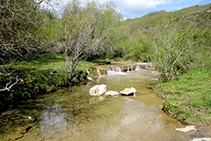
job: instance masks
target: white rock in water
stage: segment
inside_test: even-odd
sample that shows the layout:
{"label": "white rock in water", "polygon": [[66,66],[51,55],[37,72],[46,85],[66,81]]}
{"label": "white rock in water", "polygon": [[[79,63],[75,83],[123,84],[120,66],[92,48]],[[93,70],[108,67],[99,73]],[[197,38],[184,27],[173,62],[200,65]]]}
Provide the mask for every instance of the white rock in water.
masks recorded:
{"label": "white rock in water", "polygon": [[91,77],[87,77],[88,80],[90,81],[94,81]]}
{"label": "white rock in water", "polygon": [[128,95],[133,94],[134,96],[137,91],[134,87],[130,87],[132,88],[126,88],[122,91],[119,92],[123,95]]}
{"label": "white rock in water", "polygon": [[107,96],[118,96],[120,94],[116,91],[108,91],[104,94]]}
{"label": "white rock in water", "polygon": [[203,137],[205,138],[196,138],[192,140],[189,141],[211,141],[211,138]]}
{"label": "white rock in water", "polygon": [[184,127],[186,128],[175,128],[176,131],[187,132],[192,130],[196,131],[195,126],[191,125],[189,126]]}
{"label": "white rock in water", "polygon": [[89,94],[91,96],[99,96],[103,95],[106,91],[107,87],[105,84],[100,84],[102,85],[96,85],[91,88],[90,87]]}

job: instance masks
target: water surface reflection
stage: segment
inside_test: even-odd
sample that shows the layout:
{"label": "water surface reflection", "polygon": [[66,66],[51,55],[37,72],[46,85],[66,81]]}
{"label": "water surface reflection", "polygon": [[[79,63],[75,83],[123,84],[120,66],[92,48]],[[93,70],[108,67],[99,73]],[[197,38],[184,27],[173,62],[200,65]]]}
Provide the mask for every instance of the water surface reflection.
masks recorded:
{"label": "water surface reflection", "polygon": [[[19,107],[18,110],[22,112],[23,115],[32,115],[36,117],[37,121],[28,132],[23,137],[19,139],[21,141],[35,140],[37,141],[46,140],[56,141],[60,140],[64,141],[81,140],[105,140],[103,141],[120,140],[157,140],[188,140],[192,139],[191,135],[195,133],[195,131],[187,133],[178,132],[173,129],[176,127],[185,127],[181,123],[165,115],[161,109],[163,100],[158,97],[150,90],[146,86],[150,81],[147,72],[131,72],[126,75],[120,75],[100,77],[95,81],[91,83],[77,85],[67,89],[60,90],[54,93],[44,96],[39,99],[29,101],[28,103]],[[138,92],[136,97],[126,97],[122,96],[116,97],[89,98],[88,89],[97,84],[107,84],[107,90],[121,91],[126,87],[135,87]]]}

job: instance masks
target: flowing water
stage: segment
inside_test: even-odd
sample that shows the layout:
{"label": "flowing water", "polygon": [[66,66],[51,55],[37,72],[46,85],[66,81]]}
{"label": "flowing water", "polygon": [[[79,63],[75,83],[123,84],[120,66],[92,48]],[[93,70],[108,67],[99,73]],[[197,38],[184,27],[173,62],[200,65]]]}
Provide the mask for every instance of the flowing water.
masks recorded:
{"label": "flowing water", "polygon": [[[0,140],[6,140],[18,138],[19,141],[98,141],[139,141],[141,140],[150,141],[154,140],[159,141],[167,140],[176,141],[181,141],[190,140],[196,137],[203,137],[209,135],[210,131],[209,128],[198,128],[198,131],[191,131],[186,133],[175,131],[175,128],[184,127],[181,123],[167,116],[161,109],[163,100],[149,89],[146,88],[150,81],[147,71],[142,71],[140,72],[130,72],[125,75],[116,75],[100,77],[93,82],[89,82],[85,84],[81,84],[69,88],[58,90],[57,92],[46,95],[33,100],[28,101],[22,105],[11,108],[11,110],[0,115]],[[106,84],[108,90],[120,91],[127,87],[134,87],[138,90],[136,97],[130,96],[106,97],[90,97],[88,92],[90,88],[98,84]],[[31,118],[36,118],[36,121],[32,123],[24,123],[23,120],[29,116],[34,116]],[[27,127],[26,132],[17,133],[21,127]]]}

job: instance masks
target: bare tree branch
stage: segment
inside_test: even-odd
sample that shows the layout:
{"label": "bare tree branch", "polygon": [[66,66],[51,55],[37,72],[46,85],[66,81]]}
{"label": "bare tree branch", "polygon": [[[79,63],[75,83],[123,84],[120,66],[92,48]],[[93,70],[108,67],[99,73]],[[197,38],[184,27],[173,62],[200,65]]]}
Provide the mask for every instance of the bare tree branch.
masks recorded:
{"label": "bare tree branch", "polygon": [[2,67],[1,68],[3,72],[2,74],[0,71],[0,75],[5,75],[9,77],[10,78],[10,82],[7,83],[5,87],[6,88],[0,89],[0,91],[10,91],[14,85],[15,85],[21,80],[23,79],[19,79],[17,75],[16,77],[16,81],[14,82],[12,82],[11,74],[16,70],[13,70],[13,71],[9,73]]}

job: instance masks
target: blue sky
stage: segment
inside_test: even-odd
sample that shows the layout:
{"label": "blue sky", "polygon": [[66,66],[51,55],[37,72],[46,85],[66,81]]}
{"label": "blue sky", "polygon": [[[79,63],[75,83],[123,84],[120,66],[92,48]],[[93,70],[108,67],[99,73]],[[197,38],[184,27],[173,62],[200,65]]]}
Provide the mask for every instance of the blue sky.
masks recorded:
{"label": "blue sky", "polygon": [[[117,7],[117,10],[123,15],[124,19],[135,18],[141,17],[151,12],[164,10],[168,12],[175,11],[192,6],[199,5],[205,5],[211,3],[211,0],[113,0],[115,3]],[[62,1],[63,5],[65,5],[65,3],[69,0],[50,0],[53,3],[60,1]],[[108,0],[93,0],[98,2],[103,3],[106,1],[110,1]],[[43,3],[43,5],[45,5],[45,1],[49,1],[49,0],[45,0]],[[92,1],[90,0],[81,0],[84,1]],[[40,0],[36,0],[38,1]]]}
{"label": "blue sky", "polygon": [[164,10],[168,12],[173,11],[175,11],[192,6],[199,5],[205,5],[211,3],[211,0],[114,0],[117,6],[117,9],[121,12],[125,19],[126,18],[134,18],[141,17],[151,12]]}

